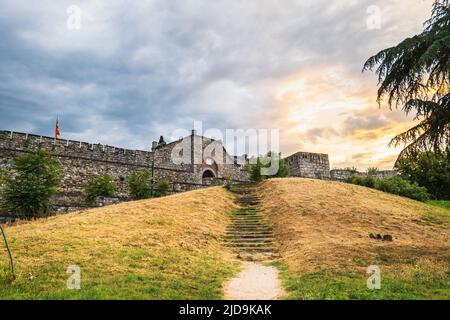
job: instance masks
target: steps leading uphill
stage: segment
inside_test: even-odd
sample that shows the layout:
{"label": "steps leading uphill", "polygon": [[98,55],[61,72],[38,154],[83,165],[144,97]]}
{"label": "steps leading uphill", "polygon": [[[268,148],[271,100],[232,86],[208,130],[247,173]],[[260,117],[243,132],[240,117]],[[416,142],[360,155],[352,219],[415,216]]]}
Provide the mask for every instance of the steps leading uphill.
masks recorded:
{"label": "steps leading uphill", "polygon": [[225,245],[234,249],[239,258],[247,260],[258,260],[272,257],[274,253],[272,229],[269,222],[259,213],[258,206],[260,202],[258,197],[255,194],[255,186],[251,184],[245,184],[232,187],[233,191],[238,196],[236,202],[241,208],[234,212],[231,223],[227,228],[227,232],[225,238]]}

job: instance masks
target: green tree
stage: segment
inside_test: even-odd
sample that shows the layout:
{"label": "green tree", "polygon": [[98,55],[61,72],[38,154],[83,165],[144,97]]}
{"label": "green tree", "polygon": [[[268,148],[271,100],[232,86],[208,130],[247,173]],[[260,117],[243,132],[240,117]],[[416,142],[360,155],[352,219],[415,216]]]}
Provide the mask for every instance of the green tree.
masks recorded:
{"label": "green tree", "polygon": [[130,174],[128,178],[128,185],[129,191],[132,197],[136,199],[142,199],[149,198],[151,193],[151,181],[152,176],[151,171],[147,170],[142,171],[135,171]]}
{"label": "green tree", "polygon": [[117,186],[112,176],[105,174],[106,175],[101,175],[93,178],[86,184],[85,189],[86,202],[91,205],[95,203],[96,198],[102,196],[107,197],[111,197],[115,196],[117,190]]}
{"label": "green tree", "polygon": [[416,155],[401,159],[397,162],[396,167],[399,174],[402,177],[421,186],[426,187],[431,196],[436,199],[450,200],[450,153],[446,153],[423,152]]}
{"label": "green tree", "polygon": [[[255,159],[254,157],[250,159],[250,164],[247,164],[244,169],[248,174],[251,181],[258,182],[262,180],[264,178],[261,174],[262,164],[260,160],[260,156]],[[251,163],[254,162],[256,163]]]}
{"label": "green tree", "polygon": [[282,157],[280,152],[278,155],[279,167],[279,169],[276,175],[276,177],[288,177],[290,176],[290,172],[289,168],[286,163],[284,159]]}
{"label": "green tree", "polygon": [[2,198],[2,206],[6,208],[11,212],[19,216],[28,217],[47,215],[51,209],[51,198],[57,191],[57,187],[59,180],[60,168],[56,161],[52,159],[50,152],[42,149],[36,149],[34,150],[29,150],[27,154],[16,158],[13,164],[12,169],[13,174],[7,176],[2,189],[1,200]]}
{"label": "green tree", "polygon": [[443,152],[449,148],[450,134],[450,13],[449,0],[437,0],[433,5],[432,16],[424,25],[424,29],[422,33],[411,38],[406,39],[396,46],[382,51],[368,59],[364,66],[363,71],[376,69],[375,71],[378,76],[379,84],[377,99],[380,104],[386,96],[390,107],[402,105],[402,109],[406,114],[415,113],[415,118],[420,121],[417,125],[392,139],[390,145],[396,146],[401,145],[405,146],[398,159],[407,157],[421,151],[433,150],[435,152]]}
{"label": "green tree", "polygon": [[[266,155],[253,158],[251,162],[256,162],[251,164],[246,165],[245,169],[249,175],[249,179],[256,182],[260,181],[264,179],[275,177],[288,177],[290,174],[289,169],[284,159],[282,159],[281,153],[268,152]],[[263,169],[271,167],[274,163],[278,166],[277,171],[270,175],[264,175]]]}

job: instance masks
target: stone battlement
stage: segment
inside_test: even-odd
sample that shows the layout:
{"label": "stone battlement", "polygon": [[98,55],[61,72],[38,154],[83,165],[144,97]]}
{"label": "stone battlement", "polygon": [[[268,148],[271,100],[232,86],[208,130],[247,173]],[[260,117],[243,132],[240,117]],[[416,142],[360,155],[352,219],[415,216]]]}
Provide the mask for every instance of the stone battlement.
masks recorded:
{"label": "stone battlement", "polygon": [[[124,149],[111,146],[64,139],[56,140],[52,137],[8,131],[0,131],[0,168],[9,168],[13,163],[15,158],[37,148],[49,150],[62,169],[58,192],[54,199],[55,211],[69,211],[86,208],[84,189],[87,182],[96,176],[107,174],[113,177],[118,188],[116,197],[122,201],[130,199],[128,187],[128,177],[133,171],[153,169],[154,175],[153,179],[154,183],[165,181],[169,184],[169,193],[180,192],[204,187],[216,184],[223,184],[223,178],[228,177],[237,182],[246,181],[246,174],[240,166],[231,161],[231,165],[209,166],[205,163],[197,164],[174,164],[171,159],[172,150],[176,143],[172,143],[155,148],[152,152],[148,151]],[[202,156],[204,149],[212,140],[204,137],[194,136],[199,143],[190,153]],[[208,169],[212,176],[207,179],[204,173]],[[225,157],[231,157],[225,152]]]}
{"label": "stone battlement", "polygon": [[41,148],[51,150],[56,156],[63,157],[84,158],[89,160],[102,162],[132,164],[138,166],[149,166],[152,155],[150,151],[133,150],[106,145],[63,139],[56,140],[52,137],[8,131],[0,131],[0,148],[4,150],[26,151],[29,148]]}

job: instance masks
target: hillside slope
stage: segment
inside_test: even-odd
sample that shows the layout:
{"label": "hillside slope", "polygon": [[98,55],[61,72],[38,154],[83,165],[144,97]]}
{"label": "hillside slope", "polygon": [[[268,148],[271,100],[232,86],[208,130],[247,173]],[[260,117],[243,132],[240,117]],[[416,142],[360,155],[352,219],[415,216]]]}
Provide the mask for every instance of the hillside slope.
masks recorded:
{"label": "hillside slope", "polygon": [[[264,182],[258,190],[262,200],[262,211],[269,217],[273,224],[275,238],[280,251],[285,283],[291,298],[305,299],[314,298],[450,298],[449,283],[450,250],[449,239],[450,214],[447,210],[374,190],[344,183],[294,178],[269,180]],[[382,290],[369,291],[366,286],[367,275],[366,270],[369,265],[376,265],[380,267],[382,275]],[[373,239],[369,238],[369,233],[393,236],[392,242]]]}
{"label": "hillside slope", "polygon": [[[231,255],[223,249],[220,241],[230,220],[227,213],[235,208],[232,196],[222,188],[216,187],[157,199],[132,202],[28,222],[6,228],[16,265],[17,280],[10,285],[3,282],[0,273],[0,299],[24,298],[55,299],[63,298],[116,299],[202,299],[220,298],[224,278],[231,275],[236,265]],[[66,281],[69,276],[66,272],[69,265],[78,265],[81,270],[81,290],[66,290]],[[0,267],[8,266],[3,244],[1,244]]]}

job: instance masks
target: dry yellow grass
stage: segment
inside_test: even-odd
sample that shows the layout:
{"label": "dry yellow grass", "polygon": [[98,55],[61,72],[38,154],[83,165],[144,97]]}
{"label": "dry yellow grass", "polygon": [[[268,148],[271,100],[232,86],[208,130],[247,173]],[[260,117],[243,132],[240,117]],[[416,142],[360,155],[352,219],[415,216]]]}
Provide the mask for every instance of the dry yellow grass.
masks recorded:
{"label": "dry yellow grass", "polygon": [[[202,277],[222,277],[233,263],[231,255],[221,246],[221,238],[230,219],[227,213],[235,208],[231,194],[219,187],[215,187],[152,200],[145,200],[120,204],[86,211],[72,213],[20,224],[6,228],[15,260],[18,278],[10,288],[0,287],[0,298],[9,298],[13,295],[20,297],[13,289],[28,291],[29,295],[24,293],[24,297],[74,297],[65,291],[66,269],[69,265],[80,265],[82,272],[82,284],[89,289],[82,297],[95,298],[210,298],[220,295],[220,281],[217,290],[202,287],[198,282],[203,281]],[[145,289],[137,288],[135,279],[122,280],[132,275],[142,277],[142,287],[149,286],[146,280],[154,284],[153,288]],[[28,280],[29,274],[33,275],[33,281]],[[99,292],[99,288],[105,289],[105,294]],[[132,286],[121,290],[121,286]],[[117,288],[111,289],[116,281]],[[203,264],[206,270],[200,269]]]}
{"label": "dry yellow grass", "polygon": [[[448,211],[401,197],[354,185],[336,182],[295,178],[267,180],[261,185],[259,192],[262,199],[262,210],[270,218],[274,225],[274,235],[284,260],[292,269],[310,272],[328,268],[337,269],[344,267],[365,272],[365,268],[371,264],[382,266],[383,270],[394,267],[398,270],[404,264],[408,264],[412,261],[433,261],[434,265],[442,266],[441,270],[444,274],[450,262],[449,230],[450,218]],[[369,239],[369,233],[390,234],[394,239],[393,243]]]}

